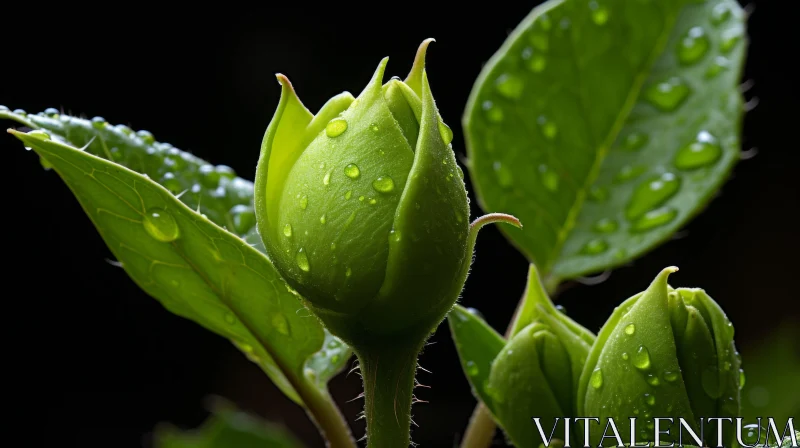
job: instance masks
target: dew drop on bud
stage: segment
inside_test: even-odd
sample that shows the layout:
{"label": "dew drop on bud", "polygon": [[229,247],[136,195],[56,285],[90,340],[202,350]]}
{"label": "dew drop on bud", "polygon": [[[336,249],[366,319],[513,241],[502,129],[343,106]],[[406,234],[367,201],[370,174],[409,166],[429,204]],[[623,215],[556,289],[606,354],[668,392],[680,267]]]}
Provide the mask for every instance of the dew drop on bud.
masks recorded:
{"label": "dew drop on bud", "polygon": [[341,118],[335,118],[329,122],[326,126],[326,136],[333,138],[337,137],[346,131],[348,125],[346,120]]}
{"label": "dew drop on bud", "polygon": [[310,266],[308,258],[303,248],[300,248],[296,255],[296,262],[298,266],[302,271],[306,272],[310,272]]}
{"label": "dew drop on bud", "polygon": [[603,384],[603,376],[602,372],[600,368],[596,368],[593,372],[591,376],[590,381],[591,384],[594,389],[599,389]]}
{"label": "dew drop on bud", "polygon": [[390,176],[381,176],[376,179],[373,183],[373,188],[377,191],[381,193],[391,193],[394,189],[394,183]]}
{"label": "dew drop on bud", "polygon": [[651,362],[649,352],[647,348],[643,345],[638,348],[637,352],[633,356],[632,364],[638,369],[643,370],[649,369]]}
{"label": "dew drop on bud", "polygon": [[356,179],[360,177],[360,170],[356,164],[350,163],[344,169],[344,173],[348,178],[352,179]]}
{"label": "dew drop on bud", "polygon": [[179,228],[173,216],[165,210],[161,209],[153,209],[145,214],[143,221],[143,226],[146,232],[154,239],[161,242],[171,242],[176,240],[179,235]]}

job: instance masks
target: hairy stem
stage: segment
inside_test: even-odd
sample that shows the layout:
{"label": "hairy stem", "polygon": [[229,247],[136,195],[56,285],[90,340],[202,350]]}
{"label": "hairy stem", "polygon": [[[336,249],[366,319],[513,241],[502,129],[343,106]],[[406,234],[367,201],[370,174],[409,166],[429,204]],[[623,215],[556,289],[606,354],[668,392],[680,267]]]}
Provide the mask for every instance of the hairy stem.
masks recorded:
{"label": "hairy stem", "polygon": [[[489,411],[483,403],[479,402],[475,408],[461,443],[460,448],[487,448],[491,445],[497,426]],[[507,340],[510,337],[519,315],[526,293],[523,294],[518,303],[513,316],[508,325],[504,336]],[[559,284],[557,279],[549,278],[545,282],[545,288],[552,299],[554,299]]]}
{"label": "hairy stem", "polygon": [[410,417],[416,368],[418,355],[425,341],[384,341],[367,347],[354,348],[359,360],[365,394],[365,416],[367,423],[367,448],[408,448],[410,441]]}

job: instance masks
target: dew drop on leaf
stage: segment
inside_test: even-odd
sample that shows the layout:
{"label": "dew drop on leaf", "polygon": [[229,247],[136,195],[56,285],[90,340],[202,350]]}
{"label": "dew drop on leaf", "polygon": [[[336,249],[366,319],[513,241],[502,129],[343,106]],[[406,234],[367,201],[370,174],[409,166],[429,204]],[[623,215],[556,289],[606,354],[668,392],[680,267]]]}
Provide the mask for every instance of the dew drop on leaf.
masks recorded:
{"label": "dew drop on leaf", "polygon": [[537,118],[537,122],[544,137],[549,140],[553,140],[557,136],[558,130],[556,124],[544,116],[540,116]]}
{"label": "dew drop on leaf", "polygon": [[300,248],[295,256],[297,265],[302,271],[306,272],[310,272],[310,266],[308,258],[306,253],[303,248]]}
{"label": "dew drop on leaf", "polygon": [[92,123],[92,127],[96,129],[101,129],[106,126],[107,122],[104,118],[99,116],[95,116],[91,121]]}
{"label": "dew drop on leaf", "polygon": [[592,239],[585,244],[581,250],[581,253],[588,255],[596,255],[600,254],[604,252],[608,249],[608,244],[605,240],[601,239]]}
{"label": "dew drop on leaf", "polygon": [[210,164],[205,164],[200,167],[199,170],[201,182],[205,187],[210,188],[216,188],[219,182],[221,175],[216,171],[214,166]]}
{"label": "dew drop on leaf", "polygon": [[649,211],[632,223],[630,230],[635,233],[647,231],[667,224],[673,220],[677,215],[677,210],[671,207],[664,207]]}
{"label": "dew drop on leaf", "polygon": [[346,120],[341,118],[335,118],[328,122],[325,129],[327,137],[333,138],[337,137],[346,131],[348,124]]}
{"label": "dew drop on leaf", "polygon": [[439,130],[445,145],[449,145],[452,141],[454,136],[453,132],[449,126],[440,120],[439,123]]}
{"label": "dew drop on leaf", "polygon": [[590,383],[594,389],[599,389],[603,384],[603,376],[602,372],[600,368],[596,368],[593,372],[590,379]]}
{"label": "dew drop on leaf", "polygon": [[623,352],[621,356],[624,361],[625,359],[625,361],[629,360],[629,356],[627,352]]}
{"label": "dew drop on leaf", "polygon": [[9,109],[8,107],[4,105],[0,105],[0,112],[5,112],[9,111]]}
{"label": "dew drop on leaf", "polygon": [[689,29],[681,38],[677,50],[678,59],[680,63],[684,65],[690,65],[696,63],[707,53],[710,46],[710,41],[704,29],[698,25]]}
{"label": "dew drop on leaf", "polygon": [[710,165],[717,161],[722,154],[722,150],[715,137],[707,131],[701,131],[696,137],[694,141],[682,147],[675,156],[674,163],[677,168],[683,170],[691,170]]}
{"label": "dew drop on leaf", "polygon": [[355,164],[351,163],[344,168],[344,173],[348,178],[352,179],[356,179],[360,177],[360,171],[359,167]]}
{"label": "dew drop on leaf", "polygon": [[21,109],[15,109],[13,112],[14,114],[19,115],[24,117],[28,115],[27,114],[25,110]]}
{"label": "dew drop on leaf", "polygon": [[287,336],[290,335],[291,330],[290,325],[288,321],[284,315],[279,313],[277,313],[272,315],[271,322],[272,326],[280,333]]}
{"label": "dew drop on leaf", "polygon": [[376,122],[375,124],[374,122],[370,124],[370,128],[373,132],[377,132],[379,131],[379,127]]}
{"label": "dew drop on leaf", "polygon": [[659,176],[648,180],[636,187],[625,209],[626,218],[633,221],[641,217],[649,211],[659,206],[677,193],[680,187],[680,179],[674,173],[666,172]]}
{"label": "dew drop on leaf", "polygon": [[510,169],[499,161],[495,161],[493,165],[494,170],[497,181],[500,186],[506,188],[510,187],[513,183],[513,176]]}
{"label": "dew drop on leaf", "polygon": [[597,3],[597,1],[593,0],[589,2],[589,7],[591,11],[591,17],[593,22],[597,25],[601,26],[607,23],[609,16],[609,12],[607,8]]}
{"label": "dew drop on leaf", "polygon": [[730,61],[723,56],[716,56],[706,70],[704,75],[706,79],[712,79],[716,77],[723,72],[728,70],[730,67]]}
{"label": "dew drop on leaf", "polygon": [[722,24],[728,20],[731,15],[731,11],[728,5],[724,2],[720,2],[720,3],[714,6],[711,13],[711,23],[717,26]]}
{"label": "dew drop on leaf", "polygon": [[620,170],[614,177],[614,183],[619,184],[626,182],[635,178],[639,176],[646,171],[646,167],[642,166],[624,165]]}
{"label": "dew drop on leaf", "polygon": [[504,115],[502,110],[498,107],[490,100],[487,100],[482,103],[482,108],[487,118],[490,122],[497,123],[503,121]]}
{"label": "dew drop on leaf", "polygon": [[559,178],[557,173],[552,170],[546,165],[543,164],[539,166],[539,170],[543,186],[549,191],[554,192],[558,190],[559,182]]}
{"label": "dew drop on leaf", "polygon": [[391,193],[394,189],[394,183],[391,177],[387,176],[381,176],[373,181],[372,185],[375,190],[381,193]]}
{"label": "dew drop on leaf", "polygon": [[307,208],[308,204],[308,197],[305,195],[303,195],[299,198],[298,203],[299,207],[304,210]]}
{"label": "dew drop on leaf", "polygon": [[495,87],[498,93],[502,96],[509,99],[515,100],[520,98],[522,94],[524,86],[523,80],[519,77],[515,75],[506,73],[506,74],[499,75],[495,82]]}
{"label": "dew drop on leaf", "polygon": [[624,330],[625,334],[629,335],[629,336],[634,334],[636,329],[635,326],[636,325],[632,323],[628,325],[627,325]]}
{"label": "dew drop on leaf", "polygon": [[646,90],[645,95],[647,101],[662,111],[669,112],[676,110],[686,99],[691,92],[689,87],[680,77],[673,77],[669,79],[651,86]]}
{"label": "dew drop on leaf", "polygon": [[648,374],[646,380],[651,386],[656,386],[660,385],[660,380],[657,376],[652,374]]}
{"label": "dew drop on leaf", "polygon": [[284,236],[287,237],[287,238],[292,236],[292,227],[290,223],[286,223],[288,224],[285,224],[283,231]]}
{"label": "dew drop on leaf", "polygon": [[467,374],[470,376],[477,376],[479,373],[479,369],[477,365],[474,361],[467,361],[465,364]]}
{"label": "dew drop on leaf", "polygon": [[670,382],[674,382],[678,380],[680,375],[676,372],[669,371],[665,371],[663,374],[665,381]]}
{"label": "dew drop on leaf", "polygon": [[146,213],[142,221],[145,231],[154,239],[161,242],[171,242],[176,240],[179,236],[179,228],[173,216],[167,211],[163,209],[157,208],[151,210]]}
{"label": "dew drop on leaf", "polygon": [[155,141],[153,134],[146,130],[141,130],[136,132],[136,136],[140,138],[143,142],[149,145],[153,144]]}
{"label": "dew drop on leaf", "polygon": [[760,437],[761,431],[757,424],[749,424],[742,427],[742,441],[746,445],[752,446],[757,444],[764,439]]}
{"label": "dew drop on leaf", "polygon": [[327,220],[326,215],[324,214],[322,215],[321,215],[319,220],[322,225],[326,224]]}
{"label": "dew drop on leaf", "polygon": [[728,53],[736,47],[742,37],[742,32],[740,28],[737,27],[728,29],[722,32],[721,38],[720,49],[723,53]]}
{"label": "dew drop on leaf", "polygon": [[401,241],[401,231],[391,230],[389,236],[389,241],[392,243],[397,243]]}
{"label": "dew drop on leaf", "polygon": [[656,401],[656,399],[654,395],[650,394],[644,394],[646,404],[651,407],[655,405]]}
{"label": "dew drop on leaf", "polygon": [[348,200],[352,197],[352,190],[349,190],[345,193],[344,197],[347,201]]}
{"label": "dew drop on leaf", "polygon": [[612,233],[618,229],[618,224],[615,220],[608,218],[602,218],[596,222],[593,226],[593,231],[600,233]]}
{"label": "dew drop on leaf", "polygon": [[330,171],[326,173],[323,178],[323,184],[327,186],[328,185],[330,184],[331,176],[332,172]]}
{"label": "dew drop on leaf", "polygon": [[743,369],[740,369],[739,372],[739,390],[742,390],[745,384],[746,378],[745,373]]}
{"label": "dew drop on leaf", "polygon": [[534,73],[540,73],[544,71],[547,65],[547,60],[545,55],[541,52],[534,49],[530,47],[526,47],[523,51],[521,55],[525,66],[529,70]]}
{"label": "dew drop on leaf", "polygon": [[348,278],[352,276],[352,269],[349,267],[347,267],[345,273],[345,277],[347,277]]}
{"label": "dew drop on leaf", "polygon": [[642,345],[636,351],[633,356],[632,363],[636,368],[641,370],[645,370],[649,369],[651,365],[651,361],[649,352],[647,348]]}

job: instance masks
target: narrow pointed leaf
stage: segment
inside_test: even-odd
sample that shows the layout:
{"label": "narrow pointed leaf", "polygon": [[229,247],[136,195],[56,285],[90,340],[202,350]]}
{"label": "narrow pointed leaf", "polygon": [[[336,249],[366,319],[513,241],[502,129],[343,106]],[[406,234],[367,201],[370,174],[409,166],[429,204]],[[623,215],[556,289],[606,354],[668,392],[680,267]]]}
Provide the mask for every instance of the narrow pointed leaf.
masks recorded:
{"label": "narrow pointed leaf", "polygon": [[[64,114],[49,114],[43,113],[26,115],[0,109],[0,118],[9,119],[33,129],[45,131],[53,140],[78,148],[85,152],[118,164],[144,175],[166,188],[188,207],[198,212],[217,225],[240,237],[248,244],[262,253],[266,252],[261,239],[257,233],[253,208],[253,183],[236,175],[230,167],[223,165],[215,165],[166,143],[157,141],[148,131],[135,132],[124,125],[113,125],[100,118],[89,120]],[[324,330],[326,344],[316,353],[309,358],[306,372],[321,389],[327,381],[343,369],[352,352],[350,348]],[[305,319],[310,327],[319,325],[314,319]],[[247,349],[251,344],[236,346]],[[335,350],[328,348],[338,344]]]}
{"label": "narrow pointed leaf", "polygon": [[485,404],[490,411],[494,412],[494,406],[493,399],[486,387],[491,370],[492,363],[506,344],[506,340],[471,310],[456,304],[449,314],[447,319],[463,370],[472,388],[473,394]]}
{"label": "narrow pointed leaf", "polygon": [[515,215],[524,225],[524,229],[501,228],[515,245],[550,278],[565,279],[620,266],[660,244],[704,207],[731,171],[739,155],[743,100],[738,88],[746,49],[745,14],[735,0],[650,2],[619,0],[551,0],[531,11],[484,68],[473,89],[464,118],[469,166],[482,208]]}
{"label": "narrow pointed leaf", "polygon": [[294,401],[302,403],[297,387],[306,387],[306,360],[319,350],[325,338],[323,329],[288,288],[267,258],[242,240],[189,208],[166,189],[144,176],[121,166],[59,142],[42,139],[34,133],[11,132],[50,164],[74,194],[109,248],[138,286],[162,303],[169,311],[189,319],[230,340],[262,368],[275,384]]}

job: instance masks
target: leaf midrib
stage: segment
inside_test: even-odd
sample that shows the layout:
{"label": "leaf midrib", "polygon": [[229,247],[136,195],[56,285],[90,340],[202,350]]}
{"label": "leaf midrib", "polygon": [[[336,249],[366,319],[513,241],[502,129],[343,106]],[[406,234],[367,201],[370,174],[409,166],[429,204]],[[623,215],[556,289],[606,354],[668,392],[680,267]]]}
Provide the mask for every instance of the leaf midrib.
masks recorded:
{"label": "leaf midrib", "polygon": [[664,29],[654,45],[648,61],[636,76],[625,102],[603,142],[597,150],[597,155],[584,184],[577,192],[575,200],[569,210],[565,221],[558,235],[556,243],[542,270],[547,273],[547,277],[552,277],[552,269],[555,264],[557,257],[576,224],[577,218],[584,204],[587,192],[596,181],[610,147],[616,139],[640,96],[645,81],[649,78],[651,70],[663,52],[672,33],[678,13],[667,16]]}

